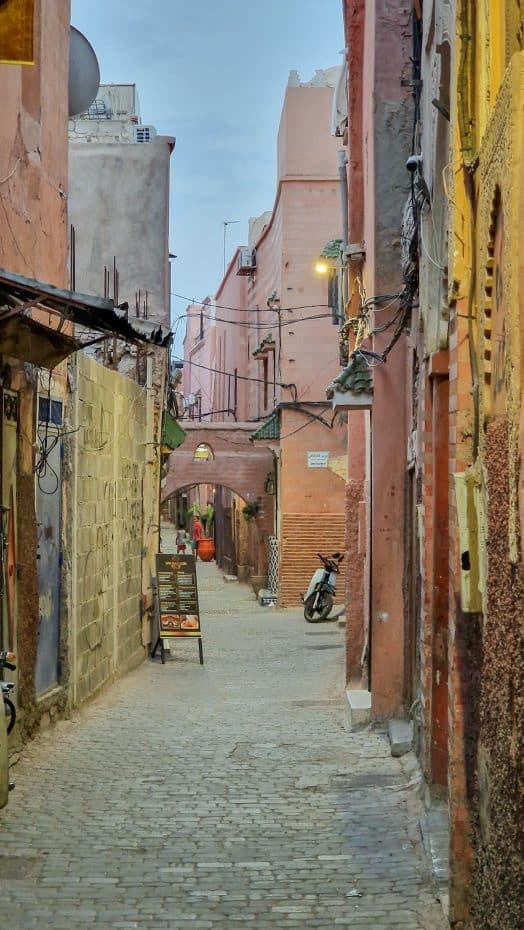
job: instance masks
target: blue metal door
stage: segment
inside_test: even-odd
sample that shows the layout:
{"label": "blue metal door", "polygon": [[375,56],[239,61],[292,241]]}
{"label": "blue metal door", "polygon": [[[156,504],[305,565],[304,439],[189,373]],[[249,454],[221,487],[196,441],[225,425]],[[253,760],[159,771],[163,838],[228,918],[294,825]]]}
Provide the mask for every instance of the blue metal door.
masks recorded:
{"label": "blue metal door", "polygon": [[39,622],[36,666],[35,673],[35,690],[39,695],[59,684],[60,638],[60,587],[61,565],[61,499],[62,443],[60,436],[62,417],[62,402],[40,397],[39,408],[39,453],[36,480],[36,495],[38,530],[38,548]]}

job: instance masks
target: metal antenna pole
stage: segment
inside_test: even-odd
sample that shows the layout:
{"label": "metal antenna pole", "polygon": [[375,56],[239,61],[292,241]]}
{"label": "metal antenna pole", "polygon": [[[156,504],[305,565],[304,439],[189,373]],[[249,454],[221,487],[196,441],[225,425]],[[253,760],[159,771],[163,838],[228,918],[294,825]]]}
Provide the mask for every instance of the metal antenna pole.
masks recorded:
{"label": "metal antenna pole", "polygon": [[238,223],[241,221],[223,221],[223,273],[225,276],[226,266],[226,230],[229,225]]}

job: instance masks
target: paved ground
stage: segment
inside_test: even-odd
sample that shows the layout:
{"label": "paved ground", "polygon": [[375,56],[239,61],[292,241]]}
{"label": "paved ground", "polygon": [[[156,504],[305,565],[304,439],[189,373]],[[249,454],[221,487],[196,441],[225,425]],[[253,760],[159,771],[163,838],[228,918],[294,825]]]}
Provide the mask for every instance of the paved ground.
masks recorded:
{"label": "paved ground", "polygon": [[390,757],[385,736],[369,729],[351,731],[342,695],[343,635],[335,624],[306,625],[299,613],[260,608],[247,587],[224,583],[213,566],[199,565],[205,665],[200,668],[196,642],[180,642],[165,666],[149,661],[71,719],[48,731],[28,748],[15,771],[17,787],[0,818],[0,890],[3,920],[8,930],[140,927],[144,930],[230,930],[235,927],[334,930],[337,926],[378,930],[444,930],[442,911],[432,895],[418,824],[417,804],[398,761]]}

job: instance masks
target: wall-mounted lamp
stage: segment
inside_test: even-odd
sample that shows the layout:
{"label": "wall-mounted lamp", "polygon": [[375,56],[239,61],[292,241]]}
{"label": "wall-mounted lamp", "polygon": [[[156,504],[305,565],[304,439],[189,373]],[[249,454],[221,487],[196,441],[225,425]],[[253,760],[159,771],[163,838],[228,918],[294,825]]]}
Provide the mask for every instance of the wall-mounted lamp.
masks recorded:
{"label": "wall-mounted lamp", "polygon": [[273,495],[275,492],[275,483],[274,476],[269,472],[265,480],[264,489],[266,494]]}

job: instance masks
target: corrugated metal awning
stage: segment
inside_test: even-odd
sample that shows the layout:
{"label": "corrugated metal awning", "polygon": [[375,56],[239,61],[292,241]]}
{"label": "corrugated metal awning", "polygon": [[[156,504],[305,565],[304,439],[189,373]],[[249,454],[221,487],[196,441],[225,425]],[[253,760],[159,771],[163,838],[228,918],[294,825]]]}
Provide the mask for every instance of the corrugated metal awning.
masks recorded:
{"label": "corrugated metal awning", "polygon": [[[112,336],[133,343],[158,343],[157,332],[147,333],[136,328],[128,322],[125,311],[115,308],[113,301],[62,289],[0,269],[0,354],[12,356],[29,362],[51,368],[66,357],[84,346],[103,338]],[[56,326],[48,326],[32,317],[31,311],[37,309],[48,311],[56,318]],[[75,327],[74,335],[64,330],[68,322]]]}

